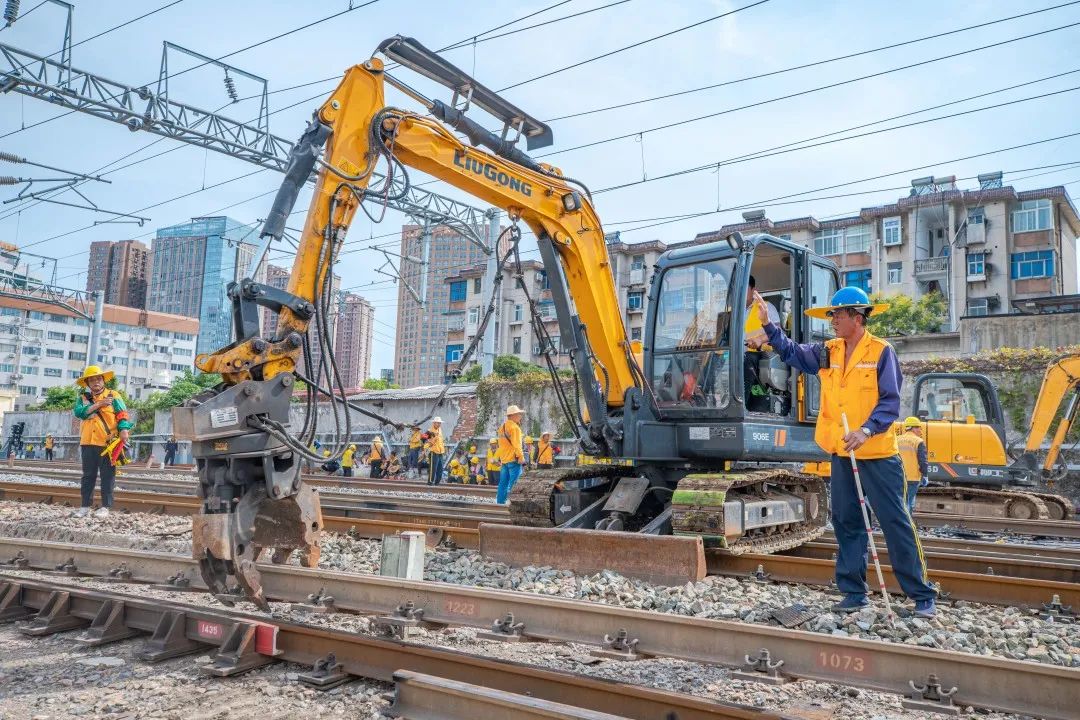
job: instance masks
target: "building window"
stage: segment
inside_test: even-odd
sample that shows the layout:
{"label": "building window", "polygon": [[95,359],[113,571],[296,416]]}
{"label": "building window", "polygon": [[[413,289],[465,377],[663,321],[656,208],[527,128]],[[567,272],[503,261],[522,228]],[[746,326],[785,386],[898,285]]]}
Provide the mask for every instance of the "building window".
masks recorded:
{"label": "building window", "polygon": [[35,366],[27,365],[22,365],[20,371],[25,375],[39,375],[39,368]]}
{"label": "building window", "polygon": [[156,370],[163,370],[167,369],[168,365],[167,363],[158,361],[152,361],[152,368]]}
{"label": "building window", "polygon": [[642,337],[642,328],[638,327],[633,327],[635,328],[631,328],[631,341],[640,341]]}
{"label": "building window", "polygon": [[123,356],[112,356],[112,362],[114,365],[127,366],[128,364],[128,358]]}
{"label": "building window", "polygon": [[788,242],[791,242],[793,236],[789,233],[784,233],[777,236],[782,240],[784,240]]}
{"label": "building window", "polygon": [[450,283],[450,292],[449,301],[452,302],[464,301],[466,299],[467,289],[467,283],[464,281],[459,281]]}
{"label": "building window", "polygon": [[12,343],[0,343],[0,352],[15,353],[17,349],[16,345]]}
{"label": "building window", "polygon": [[28,314],[29,319],[34,320],[45,320],[45,313],[38,311],[29,311]]}
{"label": "building window", "polygon": [[627,306],[628,310],[641,310],[643,306],[643,292],[630,292],[627,297]]}
{"label": "building window", "polygon": [[901,217],[882,218],[882,231],[883,245],[888,246],[895,246],[901,244]]}
{"label": "building window", "polygon": [[71,360],[81,361],[85,361],[87,357],[86,353],[82,352],[70,351],[68,353],[68,359]]}
{"label": "building window", "polygon": [[512,354],[517,355],[521,355],[521,349],[522,341],[521,337],[513,337],[512,340]]}
{"label": "building window", "polygon": [[173,363],[174,364],[170,364],[170,369],[179,372],[183,372],[187,367],[186,365]]}
{"label": "building window", "polygon": [[[81,377],[81,371],[77,370],[72,370],[70,371],[69,372],[69,377],[75,379]],[[2,366],[0,366],[0,369],[2,369]]]}
{"label": "building window", "polygon": [[46,356],[51,358],[64,359],[65,355],[64,351],[60,349],[46,349]]}
{"label": "building window", "polygon": [[149,367],[149,361],[146,359],[142,359],[136,358],[134,361],[134,367],[139,368],[145,368]]}
{"label": "building window", "polygon": [[183,348],[175,348],[172,350],[172,354],[178,356],[190,356],[194,353],[191,349]]}
{"label": "building window", "polygon": [[514,304],[513,317],[514,322],[521,322],[523,319],[523,308],[522,304]]}
{"label": "building window", "polygon": [[1015,280],[1020,279],[1048,277],[1052,277],[1054,273],[1054,259],[1052,250],[1025,252],[1011,254],[1010,270],[1011,278]]}
{"label": "building window", "polygon": [[166,346],[156,345],[155,344],[154,349],[155,353],[167,354],[170,352],[170,348]]}
{"label": "building window", "polygon": [[550,288],[550,281],[547,274],[545,270],[537,271],[537,275],[540,279],[539,281],[542,288],[546,290]]}
{"label": "building window", "polygon": [[865,253],[869,252],[871,233],[870,227],[866,225],[848,227],[845,233],[846,253]]}
{"label": "building window", "polygon": [[985,253],[981,252],[967,254],[967,275],[969,278],[974,277],[985,276]]}
{"label": "building window", "polygon": [[58,378],[62,376],[62,371],[58,368],[46,368],[44,371],[44,377],[54,377]]}
{"label": "building window", "polygon": [[41,348],[39,346],[29,345],[24,345],[23,349],[23,353],[27,355],[36,356],[40,356],[41,352]]}
{"label": "building window", "polygon": [[848,271],[845,275],[845,285],[850,286],[858,287],[868,293],[871,291],[871,269]]}
{"label": "building window", "polygon": [[23,395],[36,397],[38,392],[38,388],[34,386],[27,386],[19,385],[18,388],[20,394]]}
{"label": "building window", "polygon": [[84,335],[70,334],[70,342],[75,343],[80,343],[84,344],[88,342],[88,336]]}
{"label": "building window", "polygon": [[888,282],[890,284],[901,284],[902,280],[902,272],[903,262],[892,262],[887,264]]}
{"label": "building window", "polygon": [[48,339],[52,340],[65,341],[67,340],[67,334],[63,332],[49,331],[47,335]]}
{"label": "building window", "polygon": [[54,314],[50,314],[49,319],[50,321],[62,324],[66,324],[70,319],[66,316]]}
{"label": "building window", "polygon": [[982,207],[970,209],[968,212],[967,223],[970,225],[981,225],[985,224],[985,211]]}
{"label": "building window", "polygon": [[456,344],[454,345],[447,345],[445,349],[445,362],[456,362],[460,360],[464,349],[464,344]]}
{"label": "building window", "polygon": [[1012,213],[1013,232],[1025,232],[1051,229],[1051,201],[1048,199],[1021,201],[1019,208]]}
{"label": "building window", "polygon": [[814,241],[814,248],[816,253],[827,256],[840,254],[843,235],[843,229],[828,229],[815,232]]}
{"label": "building window", "polygon": [[482,293],[482,277],[478,277],[473,280],[473,290],[474,294],[478,294]]}
{"label": "building window", "polygon": [[[14,364],[6,363],[0,363],[0,372],[14,372],[15,368]],[[76,377],[80,376],[76,373]]]}
{"label": "building window", "polygon": [[4,307],[0,309],[0,315],[5,316],[21,317],[21,311],[16,308]]}
{"label": "building window", "polygon": [[970,298],[967,303],[967,315],[972,316],[984,316],[989,314],[989,303],[987,298]]}
{"label": "building window", "polygon": [[479,322],[479,307],[474,307],[469,309],[468,314],[468,323],[471,325],[477,325]]}
{"label": "building window", "polygon": [[633,255],[630,270],[639,270],[644,269],[645,263],[645,255]]}

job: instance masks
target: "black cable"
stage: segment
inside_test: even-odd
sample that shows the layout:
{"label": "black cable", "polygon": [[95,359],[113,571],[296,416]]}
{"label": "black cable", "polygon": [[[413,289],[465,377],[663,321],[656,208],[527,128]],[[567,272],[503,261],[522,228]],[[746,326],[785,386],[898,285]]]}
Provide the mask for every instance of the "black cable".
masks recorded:
{"label": "black cable", "polygon": [[1078,4],[1080,0],[1072,0],[1061,4],[994,20],[866,50],[768,72],[735,79],[700,87],[569,114],[548,119],[543,122],[549,123],[671,98],[695,93],[819,66],[939,38],[1022,18]]}
{"label": "black cable", "polygon": [[1080,26],[1080,21],[1057,27],[966,50],[857,77],[771,98],[764,100],[715,112],[709,113],[619,135],[608,137],[540,155],[536,158],[544,158],[631,138],[658,131],[683,126],[697,122],[798,97],[897,72],[977,52],[1036,37],[1061,30]]}
{"label": "black cable", "polygon": [[630,50],[647,44],[703,25],[760,5],[764,4],[770,0],[758,0],[749,4],[673,30],[597,55],[516,83],[499,89],[497,92],[501,93],[581,66],[602,59]]}

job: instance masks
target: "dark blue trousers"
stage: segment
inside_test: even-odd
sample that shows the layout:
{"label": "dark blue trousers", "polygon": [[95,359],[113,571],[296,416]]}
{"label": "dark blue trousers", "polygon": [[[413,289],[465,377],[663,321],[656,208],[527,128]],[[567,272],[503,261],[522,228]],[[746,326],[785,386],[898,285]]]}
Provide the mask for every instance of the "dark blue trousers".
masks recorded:
{"label": "dark blue trousers", "polygon": [[[936,598],[936,592],[927,582],[925,561],[915,526],[905,504],[905,482],[901,460],[897,455],[887,458],[857,461],[866,500],[872,507],[884,536],[894,574],[905,595],[916,601]],[[865,595],[868,591],[866,580],[869,549],[868,537],[861,511],[849,456],[833,455],[831,459],[831,502],[832,522],[839,549],[836,564],[836,582],[839,590],[848,595]]]}

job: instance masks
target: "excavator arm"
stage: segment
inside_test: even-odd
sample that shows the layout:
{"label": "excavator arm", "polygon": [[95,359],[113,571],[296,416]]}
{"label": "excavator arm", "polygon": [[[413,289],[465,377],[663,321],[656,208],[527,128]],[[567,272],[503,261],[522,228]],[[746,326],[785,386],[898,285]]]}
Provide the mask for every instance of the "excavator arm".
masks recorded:
{"label": "excavator arm", "polygon": [[[282,562],[292,550],[300,550],[305,565],[316,565],[322,521],[317,494],[300,480],[301,460],[309,455],[288,422],[294,375],[305,350],[307,325],[319,321],[332,264],[360,202],[383,202],[402,193],[409,176],[401,166],[416,168],[506,212],[513,222],[523,221],[536,235],[559,319],[562,347],[572,355],[589,417],[582,445],[602,453],[621,437],[616,412],[641,375],[625,333],[601,224],[585,190],[554,167],[536,162],[505,138],[509,129],[525,136],[530,147],[550,143],[550,130],[411,39],[398,36],[383,43],[378,50],[391,59],[455,91],[451,104],[429,99],[387,73],[377,57],[349,69],[292,150],[287,174],[261,232],[264,246],[281,237],[301,188],[318,166],[317,181],[287,289],[282,292],[248,278],[229,287],[237,340],[227,347],[195,359],[199,370],[222,373],[223,385],[174,410],[174,426],[179,437],[192,440],[204,507],[193,523],[193,551],[209,587],[228,601],[231,575],[248,598],[266,608],[256,563],[265,550],[273,550],[272,560]],[[493,134],[465,115],[457,100],[483,108],[505,122],[503,137]],[[384,87],[388,82],[422,104],[429,116],[385,106]],[[279,322],[273,338],[260,335],[258,320],[260,307],[278,312]],[[380,160],[389,167],[381,187],[371,187]],[[449,128],[462,132],[473,144],[463,143]],[[508,247],[491,248],[504,257]]]}
{"label": "excavator arm", "polygon": [[1080,410],[1080,393],[1076,392],[1080,383],[1080,355],[1073,355],[1061,359],[1049,366],[1046,372],[1033,409],[1030,428],[1026,441],[1024,454],[1019,461],[1035,470],[1038,464],[1037,457],[1065,398],[1073,393],[1068,405],[1054,432],[1048,452],[1041,465],[1044,475],[1050,475],[1053,471],[1068,432],[1072,427]]}

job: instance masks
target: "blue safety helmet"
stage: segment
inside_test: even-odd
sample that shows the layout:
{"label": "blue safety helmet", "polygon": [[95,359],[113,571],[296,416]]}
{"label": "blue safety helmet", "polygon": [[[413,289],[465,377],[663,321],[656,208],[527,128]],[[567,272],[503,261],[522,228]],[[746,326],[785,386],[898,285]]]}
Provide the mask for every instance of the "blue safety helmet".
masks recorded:
{"label": "blue safety helmet", "polygon": [[858,287],[852,286],[846,286],[838,290],[833,296],[829,305],[821,307],[814,307],[806,310],[805,314],[811,317],[824,320],[830,318],[834,310],[844,308],[862,311],[868,318],[871,314],[883,312],[889,308],[889,304],[873,304],[865,291]]}

